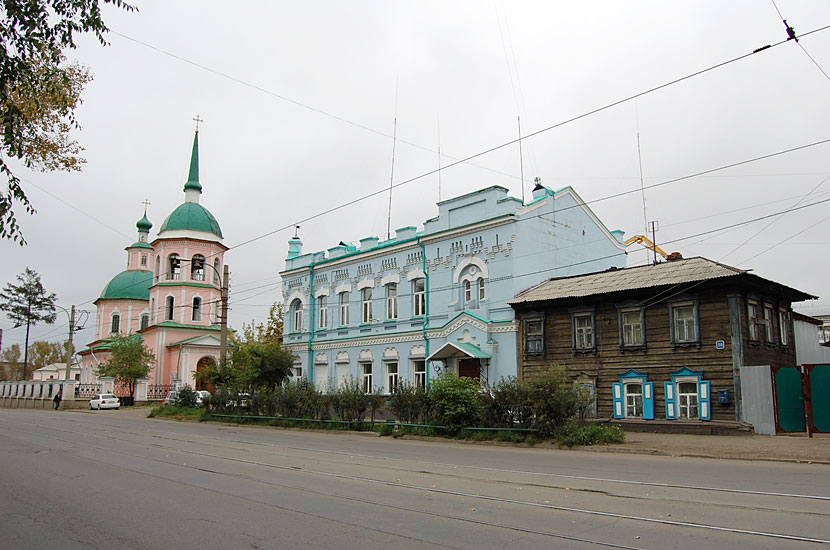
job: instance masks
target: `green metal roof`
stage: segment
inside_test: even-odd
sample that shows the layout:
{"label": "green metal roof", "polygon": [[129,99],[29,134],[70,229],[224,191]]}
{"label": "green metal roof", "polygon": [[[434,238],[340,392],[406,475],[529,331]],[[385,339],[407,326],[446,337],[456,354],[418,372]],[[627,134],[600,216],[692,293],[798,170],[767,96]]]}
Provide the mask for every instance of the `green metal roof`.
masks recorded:
{"label": "green metal roof", "polygon": [[152,227],[152,223],[148,219],[146,215],[146,210],[143,217],[143,218],[136,223],[136,226],[140,232],[148,232]]}
{"label": "green metal roof", "polygon": [[153,250],[153,248],[149,243],[145,242],[141,242],[139,241],[129,246],[128,248],[137,248],[135,247],[141,248],[145,248]]}
{"label": "green metal roof", "polygon": [[185,190],[192,189],[198,189],[201,193],[202,187],[199,181],[198,150],[198,131],[197,129],[194,139],[189,174],[188,180],[184,187]]}
{"label": "green metal roof", "polygon": [[117,275],[106,285],[101,294],[100,299],[130,299],[149,300],[149,289],[153,281],[153,274],[149,271],[130,270],[121,272]]}
{"label": "green metal roof", "polygon": [[211,213],[205,208],[199,204],[194,202],[185,202],[175,209],[167,218],[161,226],[159,233],[169,230],[181,229],[208,232],[222,238],[222,233],[219,224]]}

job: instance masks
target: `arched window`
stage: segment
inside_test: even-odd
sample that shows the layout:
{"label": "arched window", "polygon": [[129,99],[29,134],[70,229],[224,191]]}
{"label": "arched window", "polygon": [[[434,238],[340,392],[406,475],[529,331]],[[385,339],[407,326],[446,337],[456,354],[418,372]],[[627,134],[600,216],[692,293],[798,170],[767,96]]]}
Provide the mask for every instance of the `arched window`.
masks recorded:
{"label": "arched window", "polygon": [[145,267],[147,264],[147,256],[146,254],[142,254],[141,257],[141,266]]}
{"label": "arched window", "polygon": [[152,321],[155,322],[156,316],[156,310],[155,297],[154,297],[152,298],[151,299],[151,303],[150,312]]}
{"label": "arched window", "polygon": [[116,313],[113,313],[111,319],[111,333],[119,333],[120,329],[120,314]]}
{"label": "arched window", "polygon": [[464,301],[465,303],[469,303],[472,299],[471,284],[469,280],[465,280],[464,283]]}
{"label": "arched window", "polygon": [[192,304],[192,321],[196,322],[200,322],[202,318],[201,307],[202,309],[202,299],[199,297],[194,297]]}
{"label": "arched window", "polygon": [[213,265],[214,266],[214,270],[213,276],[214,284],[219,285],[221,284],[220,271],[220,262],[219,258],[216,258]]}
{"label": "arched window", "polygon": [[168,256],[168,261],[167,280],[176,280],[180,279],[181,262],[179,258],[178,254],[174,253]]}
{"label": "arched window", "polygon": [[198,281],[205,281],[205,258],[202,254],[197,254],[193,256],[191,263],[191,279]]}
{"label": "arched window", "polygon": [[291,309],[293,314],[293,324],[292,328],[293,332],[301,332],[303,329],[303,308],[301,300],[294,300],[291,305]]}
{"label": "arched window", "polygon": [[148,327],[149,325],[149,314],[142,314],[140,318],[140,329],[144,329]]}
{"label": "arched window", "polygon": [[160,256],[156,256],[155,269],[155,279],[157,283],[159,279],[160,267]]}
{"label": "arched window", "polygon": [[175,300],[173,296],[167,296],[166,299],[165,316],[165,320],[173,321],[174,312]]}
{"label": "arched window", "polygon": [[480,277],[477,281],[478,287],[478,297],[479,301],[481,301],[485,299],[485,288],[484,279]]}

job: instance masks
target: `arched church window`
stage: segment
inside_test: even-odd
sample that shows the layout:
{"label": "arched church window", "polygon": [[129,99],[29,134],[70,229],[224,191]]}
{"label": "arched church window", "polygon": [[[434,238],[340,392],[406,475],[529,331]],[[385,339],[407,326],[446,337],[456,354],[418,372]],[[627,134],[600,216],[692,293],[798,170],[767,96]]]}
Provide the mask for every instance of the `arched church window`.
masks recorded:
{"label": "arched church window", "polygon": [[214,267],[213,279],[215,285],[220,285],[221,281],[219,272],[220,268],[220,262],[219,258],[216,258],[213,265]]}
{"label": "arched church window", "polygon": [[155,279],[157,283],[159,279],[160,269],[160,257],[158,256],[156,257],[155,270]]}
{"label": "arched church window", "polygon": [[148,327],[149,325],[149,314],[142,314],[140,318],[140,329],[144,329]]}
{"label": "arched church window", "polygon": [[166,299],[165,315],[165,319],[171,321],[173,320],[174,312],[175,300],[173,296],[167,296]]}
{"label": "arched church window", "polygon": [[202,305],[202,299],[198,297],[194,297],[192,305],[192,321],[200,322],[202,317],[201,311]]}
{"label": "arched church window", "polygon": [[478,289],[478,297],[479,301],[481,301],[485,299],[485,288],[484,279],[480,277],[477,281]]}
{"label": "arched church window", "polygon": [[471,284],[469,280],[465,280],[464,283],[464,301],[465,303],[469,303],[472,299]]}
{"label": "arched church window", "polygon": [[146,254],[142,254],[141,257],[141,266],[145,266],[146,268],[147,262],[147,256]]}
{"label": "arched church window", "polygon": [[168,256],[168,261],[167,280],[176,280],[180,279],[181,262],[178,254],[174,253]]}
{"label": "arched church window", "polygon": [[191,279],[198,281],[205,281],[205,258],[202,254],[197,254],[193,256],[191,263]]}
{"label": "arched church window", "polygon": [[113,313],[111,320],[111,333],[118,333],[120,330],[120,314],[116,313]]}

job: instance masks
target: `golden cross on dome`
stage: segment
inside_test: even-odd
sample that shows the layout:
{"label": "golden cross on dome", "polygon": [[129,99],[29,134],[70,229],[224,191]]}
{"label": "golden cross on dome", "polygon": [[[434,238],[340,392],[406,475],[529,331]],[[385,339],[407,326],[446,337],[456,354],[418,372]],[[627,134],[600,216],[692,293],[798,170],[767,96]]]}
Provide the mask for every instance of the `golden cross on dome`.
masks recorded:
{"label": "golden cross on dome", "polygon": [[199,126],[201,122],[204,122],[204,120],[200,118],[198,114],[197,114],[195,118],[193,118],[196,124],[196,132],[200,131],[199,130]]}
{"label": "golden cross on dome", "polygon": [[145,215],[147,211],[147,208],[151,203],[146,199],[141,203],[144,205],[145,209]]}

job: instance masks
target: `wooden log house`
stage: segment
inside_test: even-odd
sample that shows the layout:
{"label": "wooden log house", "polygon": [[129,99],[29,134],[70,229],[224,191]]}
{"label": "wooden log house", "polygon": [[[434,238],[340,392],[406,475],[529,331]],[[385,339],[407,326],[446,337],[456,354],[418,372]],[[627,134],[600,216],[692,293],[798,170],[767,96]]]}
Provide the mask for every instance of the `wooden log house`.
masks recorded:
{"label": "wooden log house", "polygon": [[585,275],[551,279],[521,292],[510,303],[519,318],[518,370],[520,379],[537,376],[555,364],[565,365],[567,376],[595,394],[595,414],[600,418],[702,421],[715,420],[742,421],[740,385],[741,367],[755,365],[796,365],[791,303],[816,297],[736,268],[698,257],[638,267],[611,270]]}

